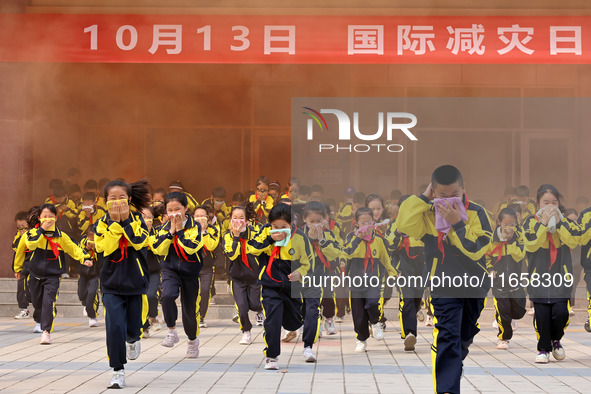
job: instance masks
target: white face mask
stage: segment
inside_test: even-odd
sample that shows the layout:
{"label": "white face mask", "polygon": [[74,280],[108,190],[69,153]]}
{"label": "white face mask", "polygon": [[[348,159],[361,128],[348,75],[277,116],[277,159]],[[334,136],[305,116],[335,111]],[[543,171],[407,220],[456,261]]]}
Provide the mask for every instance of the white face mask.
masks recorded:
{"label": "white face mask", "polygon": [[92,205],[83,205],[82,208],[82,210],[88,210],[86,209],[90,210],[91,213],[94,213],[94,206]]}

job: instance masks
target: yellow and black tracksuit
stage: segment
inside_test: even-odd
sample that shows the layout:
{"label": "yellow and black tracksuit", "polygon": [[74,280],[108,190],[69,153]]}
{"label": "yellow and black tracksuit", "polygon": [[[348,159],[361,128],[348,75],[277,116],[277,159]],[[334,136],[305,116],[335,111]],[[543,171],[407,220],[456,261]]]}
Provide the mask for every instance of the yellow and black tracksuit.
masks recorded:
{"label": "yellow and black tracksuit", "polygon": [[257,193],[254,194],[249,197],[249,202],[254,203],[254,208],[256,215],[256,221],[262,224],[266,224],[268,219],[269,214],[274,205],[274,199],[269,195],[267,195],[267,198],[263,201],[258,200]]}
{"label": "yellow and black tracksuit", "polygon": [[401,329],[401,338],[404,339],[409,334],[417,335],[417,313],[421,308],[422,297],[424,292],[422,281],[417,279],[423,277],[423,272],[425,267],[424,250],[424,246],[423,242],[407,236],[397,230],[396,222],[393,223],[387,236],[392,253],[392,261],[396,261],[395,267],[401,276],[406,278],[405,285],[399,287],[399,318]]}
{"label": "yellow and black tracksuit", "polygon": [[266,225],[255,238],[248,241],[247,253],[260,256],[258,260],[260,265],[259,282],[262,286],[261,293],[263,308],[265,314],[264,329],[264,338],[266,346],[264,350],[265,357],[276,358],[280,353],[281,326],[289,331],[295,331],[301,327],[303,322],[301,292],[303,284],[299,281],[289,282],[288,275],[297,270],[304,277],[309,270],[313,261],[313,254],[309,239],[301,230],[295,230],[292,226],[292,234],[287,246],[275,246],[275,242],[270,235],[270,225]]}
{"label": "yellow and black tracksuit", "polygon": [[95,204],[94,207],[94,211],[89,215],[84,210],[80,210],[80,212],[78,216],[78,220],[77,224],[80,236],[84,237],[88,229],[93,227],[95,223],[107,213],[107,211],[101,207]]}
{"label": "yellow and black tracksuit", "polygon": [[99,277],[105,314],[107,349],[110,366],[117,371],[123,369],[126,362],[126,342],[133,343],[141,339],[142,328],[147,317],[148,304],[146,295],[149,278],[146,251],[146,240],[148,236],[148,230],[142,216],[134,211],[130,211],[128,218],[119,222],[113,221],[108,213],[96,222],[94,226],[96,252],[103,254],[103,264]]}
{"label": "yellow and black tracksuit", "polygon": [[[522,265],[525,255],[523,232],[519,226],[512,238],[506,241],[501,241],[499,237],[498,230],[494,232],[493,238],[486,255],[488,261],[487,266],[489,270],[494,276],[492,290],[495,309],[495,318],[498,324],[498,339],[507,341],[512,338],[513,332],[511,324],[512,320],[516,320],[520,319],[525,315],[526,311],[525,307],[526,303],[525,290],[519,283],[521,278],[522,269]],[[511,284],[517,284],[517,286],[511,286]]]}
{"label": "yellow and black tracksuit", "polygon": [[[567,285],[565,278],[568,274],[572,280],[572,271],[571,248],[577,247],[581,237],[581,229],[576,223],[566,218],[562,219],[558,222],[554,233],[548,232],[547,226],[541,223],[536,216],[530,216],[524,223],[525,249],[527,254],[529,282],[528,291],[530,299],[534,304],[534,326],[538,340],[538,351],[552,351],[552,341],[560,340],[564,334],[564,329],[569,325],[570,301],[572,286]],[[539,276],[540,282],[535,281],[535,275]],[[548,282],[545,278],[549,278]]]}
{"label": "yellow and black tracksuit", "polygon": [[[28,309],[28,307],[31,302],[31,298],[28,281],[29,274],[29,270],[28,266],[31,254],[31,253],[26,247],[24,234],[17,233],[13,241],[12,247],[14,252],[13,261],[13,271],[21,274],[20,279],[17,280],[17,302],[20,309]],[[16,270],[18,266],[19,271]]]}
{"label": "yellow and black tracksuit", "polygon": [[[161,282],[161,265],[160,256],[156,255],[153,246],[156,240],[158,230],[151,226],[148,237],[146,240],[147,260],[149,275],[149,280],[147,292],[148,308],[147,317],[153,319],[157,317],[158,313],[158,305]],[[149,320],[146,320],[144,324],[144,330],[149,329],[150,324]]]}
{"label": "yellow and black tracksuit", "polygon": [[188,204],[187,207],[187,214],[192,215],[196,208],[199,204],[195,198],[189,193],[185,191],[182,192],[186,195]]}
{"label": "yellow and black tracksuit", "polygon": [[479,331],[478,319],[485,304],[485,300],[490,284],[486,277],[488,273],[484,256],[491,242],[492,230],[490,219],[483,207],[467,200],[464,195],[463,202],[468,218],[467,222],[461,221],[451,227],[447,236],[435,229],[435,207],[425,196],[410,196],[401,205],[396,223],[399,231],[424,243],[425,264],[431,280],[436,276],[441,280],[445,276],[453,278],[468,276],[483,279],[477,286],[472,287],[469,283],[459,286],[444,284],[431,290],[431,308],[434,316],[433,345],[432,343],[433,383],[435,392],[459,393],[463,362],[468,353],[468,348]]}
{"label": "yellow and black tracksuit", "polygon": [[[312,277],[311,286],[304,286],[303,290],[304,306],[304,322],[303,337],[304,347],[311,347],[318,339],[321,325],[320,308],[322,307],[324,317],[330,319],[334,318],[335,312],[335,308],[334,295],[330,287],[330,276],[340,273],[339,264],[340,259],[343,255],[342,248],[329,229],[324,229],[322,239],[318,240],[314,240],[310,239],[314,253],[313,271],[308,272],[308,276]],[[308,227],[304,226],[303,232],[308,234]]]}
{"label": "yellow and black tracksuit", "polygon": [[[216,218],[216,223],[220,225],[221,227],[222,222],[228,217],[231,211],[231,207],[226,205],[225,201],[221,206],[220,210],[215,212],[214,214]],[[216,206],[214,201],[211,197],[204,200],[203,201],[201,205],[208,204],[209,204],[215,209]]]}
{"label": "yellow and black tracksuit", "polygon": [[522,211],[521,212],[521,217],[519,218],[519,222],[522,223],[528,218],[536,213],[536,201],[532,199],[528,199],[528,201],[524,203],[516,199],[512,199],[512,200],[501,202],[499,205],[498,211],[496,213],[497,215],[503,209],[511,205],[515,204],[520,206]]}
{"label": "yellow and black tracksuit", "polygon": [[[33,317],[36,323],[40,324],[43,331],[51,332],[57,311],[55,305],[59,292],[60,276],[66,271],[65,260],[65,253],[81,263],[90,258],[89,254],[85,253],[68,235],[55,226],[53,230],[44,230],[40,225],[26,232],[25,245],[31,252],[29,267],[30,274],[29,285],[32,303],[35,309]],[[15,272],[20,272],[22,267],[15,267]]]}
{"label": "yellow and black tracksuit", "polygon": [[336,221],[341,228],[343,232],[341,236],[342,239],[345,240],[346,236],[350,231],[354,230],[353,225],[354,217],[353,202],[345,202],[339,210],[336,217]]}
{"label": "yellow and black tracksuit", "polygon": [[[349,289],[343,282],[334,291],[335,308],[335,313],[337,317],[342,318],[346,315],[347,310],[349,307]],[[331,231],[342,250],[344,246],[344,241],[346,234],[338,223],[334,219],[329,219],[329,224],[328,229]],[[339,264],[338,275],[345,271],[341,269]]]}
{"label": "yellow and black tracksuit", "polygon": [[[581,234],[580,242],[581,248],[581,266],[583,267],[584,275],[584,279],[586,284],[588,304],[588,316],[591,320],[591,207],[583,210],[578,217],[578,222],[580,226]],[[577,286],[575,282],[573,286]]]}
{"label": "yellow and black tracksuit", "polygon": [[370,334],[368,324],[377,324],[382,317],[383,311],[380,304],[383,304],[383,284],[388,276],[394,276],[398,274],[391,264],[387,241],[374,230],[369,241],[363,239],[357,236],[353,232],[349,234],[343,251],[347,261],[345,273],[351,278],[350,297],[350,302],[355,332],[358,341],[366,341]]}
{"label": "yellow and black tracksuit", "polygon": [[203,243],[203,266],[200,273],[200,312],[201,320],[204,320],[207,314],[210,301],[213,292],[214,286],[215,263],[218,258],[220,239],[220,228],[218,224],[210,224],[202,235]]}
{"label": "yellow and black tracksuit", "polygon": [[[53,195],[52,195],[45,199],[45,203],[54,205],[58,211],[58,216],[56,222],[56,226],[70,237],[74,242],[78,242],[81,237],[78,227],[78,216],[79,214],[77,204],[72,200],[67,197],[62,202],[58,202]],[[66,272],[72,275],[76,275],[76,270],[79,265],[75,263],[69,255],[65,255],[65,260]]]}
{"label": "yellow and black tracksuit", "polygon": [[162,267],[162,287],[161,302],[164,318],[168,328],[176,327],[178,312],[176,301],[180,293],[181,301],[183,328],[189,340],[195,340],[199,334],[199,323],[200,319],[199,308],[199,292],[200,284],[199,277],[203,264],[203,239],[200,225],[194,221],[192,217],[187,215],[183,230],[172,235],[170,231],[170,221],[163,225],[159,232],[153,247],[158,255],[163,256]]}
{"label": "yellow and black tracksuit", "polygon": [[248,252],[248,242],[253,239],[260,232],[260,226],[249,224],[244,232],[237,237],[230,231],[225,234],[223,244],[225,253],[228,259],[228,272],[230,279],[230,286],[239,319],[240,328],[242,332],[247,332],[251,330],[252,326],[248,314],[250,310],[257,312],[262,312],[261,297],[261,285],[257,282],[260,270],[259,257]]}
{"label": "yellow and black tracksuit", "polygon": [[103,261],[102,253],[97,253],[95,247],[87,248],[88,242],[87,236],[80,240],[80,245],[86,252],[90,254],[93,265],[92,267],[83,266],[79,267],[78,292],[78,297],[85,309],[89,318],[96,318],[98,313],[99,301],[98,291],[99,289],[99,276]]}

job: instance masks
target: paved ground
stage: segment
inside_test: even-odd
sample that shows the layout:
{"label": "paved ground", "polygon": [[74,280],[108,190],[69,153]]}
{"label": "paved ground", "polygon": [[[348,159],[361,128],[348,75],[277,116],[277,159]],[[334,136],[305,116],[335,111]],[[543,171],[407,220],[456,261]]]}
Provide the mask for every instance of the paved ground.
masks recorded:
{"label": "paved ground", "polygon": [[[248,347],[239,345],[240,334],[236,324],[229,321],[208,321],[209,327],[200,332],[201,352],[198,360],[183,359],[186,349],[186,338],[170,350],[159,345],[165,333],[161,330],[153,337],[142,340],[142,353],[139,359],[127,364],[127,388],[121,392],[158,393],[309,393],[355,393],[396,392],[432,393],[430,344],[432,330],[421,326],[416,352],[403,352],[397,323],[388,327],[384,343],[369,339],[367,354],[354,353],[355,341],[351,322],[349,317],[339,328],[339,335],[322,338],[315,347],[319,360],[316,365],[303,362],[301,342],[284,344],[280,358],[280,371],[265,371],[263,367],[263,343],[261,326],[253,329],[254,343]],[[50,392],[95,393],[104,392],[111,376],[107,362],[103,324],[98,328],[87,328],[85,318],[57,319],[52,346],[39,346],[40,334],[32,334],[33,322],[0,317],[0,391],[8,393]],[[591,392],[591,336],[580,324],[570,327],[563,342],[567,355],[566,360],[543,365],[535,365],[535,334],[529,324],[521,323],[509,351],[497,350],[495,332],[488,321],[476,339],[465,366],[465,377],[462,381],[462,392],[504,392],[535,393]]]}

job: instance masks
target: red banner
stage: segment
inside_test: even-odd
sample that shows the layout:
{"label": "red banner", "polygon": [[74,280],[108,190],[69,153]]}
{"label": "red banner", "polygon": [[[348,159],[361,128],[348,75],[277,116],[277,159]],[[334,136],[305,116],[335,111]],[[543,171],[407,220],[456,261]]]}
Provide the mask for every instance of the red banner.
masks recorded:
{"label": "red banner", "polygon": [[323,63],[327,64],[350,63],[386,64],[407,63],[568,63],[575,64],[590,63],[591,56],[591,16],[313,16],[129,15],[70,15],[4,14],[0,17],[0,62],[106,62],[129,63]]}

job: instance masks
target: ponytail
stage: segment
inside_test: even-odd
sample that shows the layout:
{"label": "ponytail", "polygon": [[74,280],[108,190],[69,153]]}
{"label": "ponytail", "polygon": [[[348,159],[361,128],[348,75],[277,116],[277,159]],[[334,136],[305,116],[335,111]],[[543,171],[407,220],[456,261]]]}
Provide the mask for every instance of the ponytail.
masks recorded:
{"label": "ponytail", "polygon": [[134,207],[140,212],[145,208],[149,207],[151,202],[148,180],[145,178],[130,184],[122,180],[115,180],[108,182],[104,189],[104,197],[107,201],[110,189],[116,186],[119,186],[125,188],[128,195],[131,199],[129,204]]}

